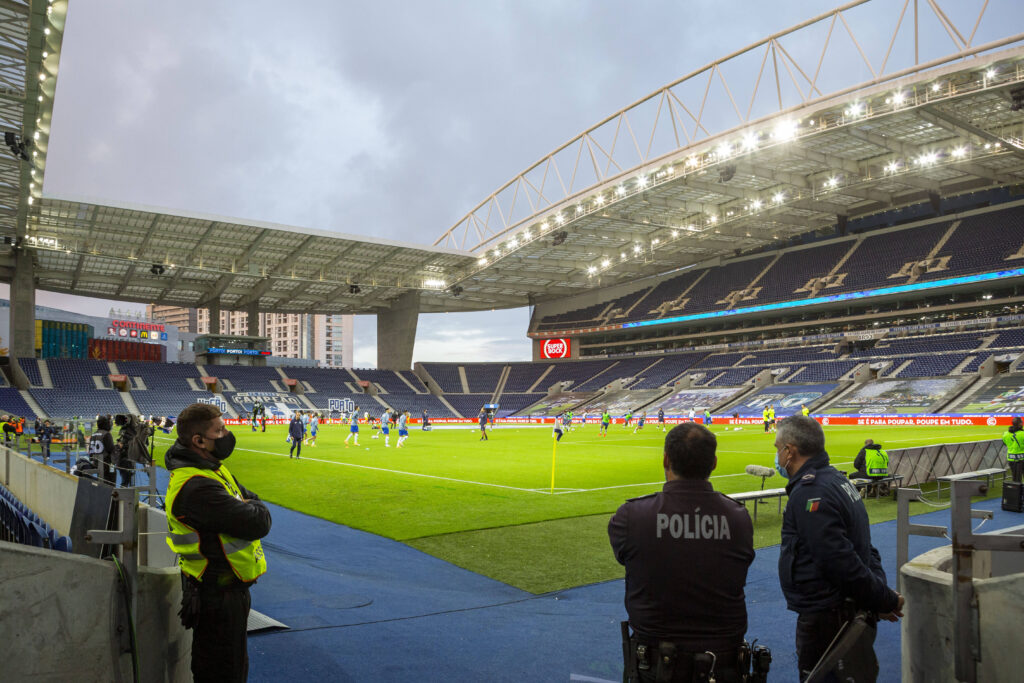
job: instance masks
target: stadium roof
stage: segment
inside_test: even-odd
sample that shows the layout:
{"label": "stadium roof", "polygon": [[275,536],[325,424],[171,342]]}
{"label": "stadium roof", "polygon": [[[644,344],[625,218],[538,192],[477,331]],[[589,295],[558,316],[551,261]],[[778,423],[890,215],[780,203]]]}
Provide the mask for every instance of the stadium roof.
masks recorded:
{"label": "stadium roof", "polygon": [[[201,307],[219,298],[221,308],[334,313],[373,312],[408,291],[420,291],[422,311],[473,310],[521,306],[632,280],[774,244],[879,211],[982,188],[1024,181],[1024,33],[975,43],[984,20],[1005,2],[984,3],[978,15],[953,22],[936,1],[928,3],[932,24],[898,10],[862,30],[885,37],[882,54],[872,54],[854,27],[862,0],[814,18],[710,64],[615,113],[552,152],[491,195],[429,247],[232,219],[40,196],[63,14],[28,12],[26,3],[0,1],[0,41],[27,40],[27,58],[20,61],[0,49],[0,60],[12,59],[11,70],[0,69],[0,85],[23,88],[18,111],[0,95],[0,115],[19,121],[23,138],[36,140],[35,155],[23,163],[11,156],[0,164],[0,184],[19,204],[5,207],[0,194],[0,231],[35,252],[38,288],[129,301]],[[918,49],[929,41],[947,43],[935,58],[921,59]],[[872,74],[868,82],[848,82],[860,68]]]}

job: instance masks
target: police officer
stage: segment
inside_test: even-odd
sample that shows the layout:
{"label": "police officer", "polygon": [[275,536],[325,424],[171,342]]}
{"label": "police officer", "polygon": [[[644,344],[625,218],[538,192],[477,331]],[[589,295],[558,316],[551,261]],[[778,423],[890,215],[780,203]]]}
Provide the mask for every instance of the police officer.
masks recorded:
{"label": "police officer", "polygon": [[748,569],[754,557],[751,520],[744,506],[714,491],[708,477],[717,465],[716,438],[706,427],[688,422],[674,427],[666,436],[663,459],[666,482],[663,491],[624,502],[609,522],[609,538],[617,560],[626,567],[625,604],[633,634],[629,641],[625,675],[629,681],[692,681],[695,668],[712,666],[714,679],[720,683],[739,681],[738,658],[748,621],[743,593]]}
{"label": "police officer", "polygon": [[266,570],[267,565],[259,539],[267,535],[271,526],[271,514],[257,496],[240,485],[222,462],[232,454],[235,442],[234,435],[226,430],[219,408],[205,404],[193,404],[182,411],[177,420],[177,440],[166,453],[165,460],[170,476],[165,502],[169,529],[168,544],[178,556],[183,585],[182,624],[193,629],[191,670],[195,681],[246,681],[248,667],[246,634],[250,600],[249,588]]}
{"label": "police officer", "polygon": [[1011,425],[1003,435],[1002,440],[1007,447],[1007,458],[1011,471],[1012,477],[1014,482],[1021,482],[1024,471],[1024,433],[1020,433],[1024,428],[1021,417],[1013,417]]}
{"label": "police officer", "polygon": [[875,634],[875,616],[895,622],[902,615],[903,597],[888,587],[878,551],[871,545],[868,517],[857,490],[843,475],[830,465],[821,426],[811,418],[799,414],[781,421],[775,438],[776,468],[789,482],[786,488],[789,499],[783,517],[781,551],[779,561],[780,582],[789,609],[797,612],[796,645],[801,682],[810,673],[843,625],[859,611],[870,612],[869,625],[857,656],[844,662],[845,667],[862,667],[871,681],[879,666],[872,650]]}

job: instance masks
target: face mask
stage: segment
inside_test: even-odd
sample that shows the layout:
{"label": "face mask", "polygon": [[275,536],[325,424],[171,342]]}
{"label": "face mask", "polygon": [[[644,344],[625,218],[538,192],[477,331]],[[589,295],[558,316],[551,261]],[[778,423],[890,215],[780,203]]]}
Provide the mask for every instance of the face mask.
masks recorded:
{"label": "face mask", "polygon": [[212,440],[214,444],[214,448],[212,452],[213,456],[222,461],[228,458],[233,451],[236,441],[234,434],[228,431],[224,436]]}
{"label": "face mask", "polygon": [[775,457],[774,465],[776,470],[782,478],[788,480],[789,478],[788,472],[780,464],[778,451],[777,450]]}

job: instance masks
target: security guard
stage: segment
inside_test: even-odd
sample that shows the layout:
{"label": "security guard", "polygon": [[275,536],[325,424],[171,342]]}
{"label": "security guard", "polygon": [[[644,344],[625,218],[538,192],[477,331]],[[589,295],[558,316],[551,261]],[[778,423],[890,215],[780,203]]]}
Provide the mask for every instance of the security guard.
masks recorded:
{"label": "security guard", "polygon": [[780,583],[789,609],[797,613],[796,645],[801,682],[808,675],[844,624],[859,612],[868,611],[870,625],[856,654],[844,660],[844,667],[865,672],[865,679],[855,676],[852,680],[872,680],[879,667],[873,651],[876,617],[895,621],[902,615],[903,597],[888,587],[878,551],[871,545],[868,517],[857,490],[843,475],[830,465],[821,426],[813,419],[803,416],[793,416],[781,421],[775,440],[776,467],[781,475],[789,480],[786,490],[789,498],[783,517],[779,566]]}
{"label": "security guard", "polygon": [[744,506],[713,490],[709,477],[717,464],[715,435],[703,426],[687,422],[674,427],[666,436],[663,459],[666,482],[661,492],[629,500],[620,507],[608,525],[609,538],[617,560],[626,567],[625,604],[633,634],[624,644],[625,678],[630,681],[689,681],[711,676],[720,683],[740,681],[739,664],[747,623],[744,590],[748,569],[754,557],[751,520]]}
{"label": "security guard", "polygon": [[250,601],[249,587],[266,571],[267,565],[259,539],[267,535],[271,527],[271,514],[257,496],[240,485],[222,462],[233,452],[235,436],[226,430],[219,408],[205,404],[193,404],[182,411],[177,420],[177,439],[165,455],[165,462],[171,476],[165,500],[169,530],[168,545],[178,554],[183,586],[181,618],[184,626],[193,629],[191,670],[195,681],[246,681],[248,669],[246,633]]}
{"label": "security guard", "polygon": [[867,479],[888,477],[889,471],[889,457],[881,445],[869,438],[865,440],[865,445],[858,453],[854,461],[855,472],[850,475],[850,479],[858,478]]}
{"label": "security guard", "polygon": [[1003,435],[1002,440],[1007,447],[1007,460],[1011,469],[1012,478],[1014,482],[1021,482],[1024,471],[1024,433],[1020,433],[1024,428],[1021,417],[1013,417],[1011,425]]}

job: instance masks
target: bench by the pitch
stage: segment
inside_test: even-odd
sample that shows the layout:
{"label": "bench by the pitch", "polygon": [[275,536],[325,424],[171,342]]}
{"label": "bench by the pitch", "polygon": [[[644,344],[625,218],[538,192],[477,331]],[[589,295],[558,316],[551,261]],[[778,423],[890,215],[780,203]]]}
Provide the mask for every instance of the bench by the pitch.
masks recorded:
{"label": "bench by the pitch", "polygon": [[901,485],[904,475],[888,475],[890,476],[871,478],[857,478],[849,480],[867,499],[873,491],[876,501],[879,497],[884,485],[886,490],[891,489],[894,500],[895,498],[895,491]]}
{"label": "bench by the pitch", "polygon": [[988,468],[985,469],[962,473],[937,477],[937,497],[941,496],[943,482],[950,483],[954,481],[985,477],[987,486],[991,489],[992,478],[998,474],[1002,480],[1005,480],[1006,468]]}
{"label": "bench by the pitch", "polygon": [[744,504],[750,500],[754,500],[753,515],[753,519],[756,523],[757,517],[757,502],[771,498],[778,498],[778,510],[781,515],[782,497],[786,495],[786,488],[776,488],[778,489],[758,490],[725,494],[730,498]]}

